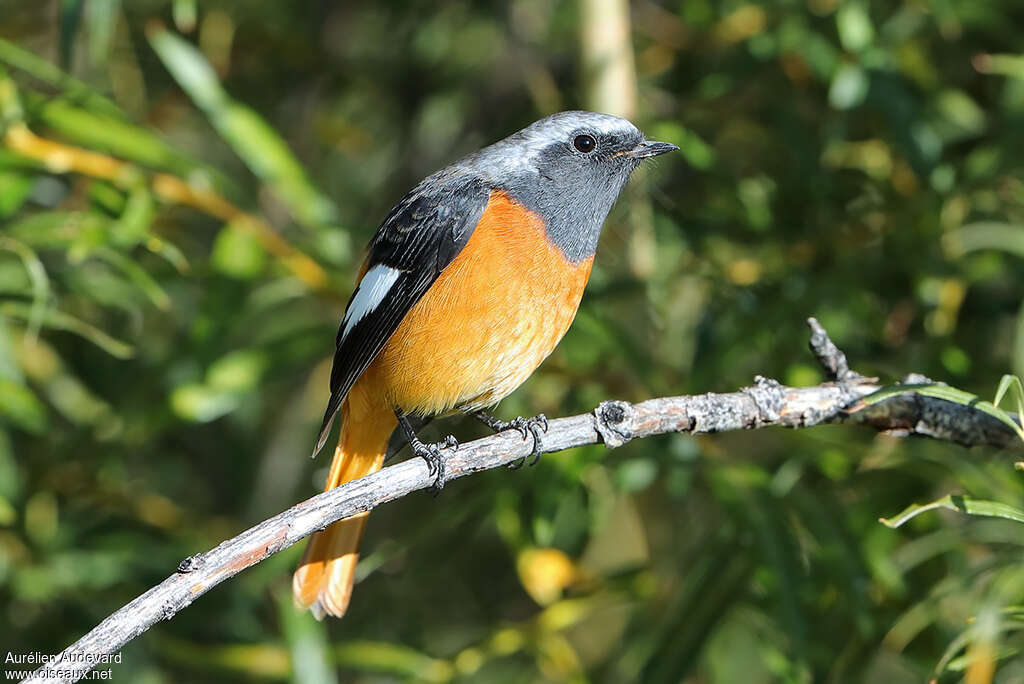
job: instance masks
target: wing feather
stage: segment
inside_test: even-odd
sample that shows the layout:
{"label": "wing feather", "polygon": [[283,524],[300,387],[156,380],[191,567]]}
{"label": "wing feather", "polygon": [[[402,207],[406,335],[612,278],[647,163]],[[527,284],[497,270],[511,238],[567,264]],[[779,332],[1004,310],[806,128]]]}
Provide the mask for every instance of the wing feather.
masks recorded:
{"label": "wing feather", "polygon": [[339,326],[330,382],[331,395],[325,412],[314,455],[320,451],[327,439],[333,419],[351,388],[378,354],[411,308],[418,302],[444,269],[465,246],[488,202],[490,188],[479,179],[441,172],[427,179],[401,199],[384,220],[371,241],[364,275],[349,301],[344,319]]}

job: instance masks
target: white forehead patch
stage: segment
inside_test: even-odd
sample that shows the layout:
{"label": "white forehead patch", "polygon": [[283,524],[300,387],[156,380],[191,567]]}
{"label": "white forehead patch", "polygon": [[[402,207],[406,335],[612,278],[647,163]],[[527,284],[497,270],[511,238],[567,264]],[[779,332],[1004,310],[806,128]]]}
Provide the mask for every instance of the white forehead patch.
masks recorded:
{"label": "white forehead patch", "polygon": [[625,119],[611,115],[579,111],[570,111],[552,115],[538,121],[521,131],[522,136],[528,141],[542,146],[561,140],[567,140],[569,135],[581,129],[591,130],[600,135],[641,135],[632,123]]}
{"label": "white forehead patch", "polygon": [[369,269],[360,281],[347,309],[343,322],[344,326],[342,338],[346,337],[354,326],[363,318],[377,308],[398,279],[401,271],[382,264],[378,264]]}
{"label": "white forehead patch", "polygon": [[[538,154],[553,143],[564,142],[568,143],[570,136],[577,131],[589,130],[599,135],[635,136],[642,139],[640,131],[628,120],[611,115],[582,111],[568,111],[551,115],[534,123],[518,132],[482,151],[488,161],[499,168],[520,167],[535,167],[535,159]],[[517,152],[513,154],[506,153],[509,148],[517,148]]]}

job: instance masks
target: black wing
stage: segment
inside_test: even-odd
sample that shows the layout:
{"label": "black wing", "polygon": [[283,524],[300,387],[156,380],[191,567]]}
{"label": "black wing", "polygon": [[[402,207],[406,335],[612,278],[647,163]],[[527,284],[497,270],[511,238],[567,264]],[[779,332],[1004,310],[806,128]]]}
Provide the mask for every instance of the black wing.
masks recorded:
{"label": "black wing", "polygon": [[339,327],[330,383],[331,396],[325,413],[314,456],[321,450],[328,436],[333,419],[350,389],[374,359],[397,328],[408,311],[425,293],[443,270],[464,247],[486,207],[490,190],[483,182],[472,178],[445,179],[442,174],[436,174],[408,193],[388,214],[370,243],[366,272],[379,265],[398,271],[394,281],[380,300],[345,331],[351,308],[359,292],[358,285],[346,308],[346,316]]}

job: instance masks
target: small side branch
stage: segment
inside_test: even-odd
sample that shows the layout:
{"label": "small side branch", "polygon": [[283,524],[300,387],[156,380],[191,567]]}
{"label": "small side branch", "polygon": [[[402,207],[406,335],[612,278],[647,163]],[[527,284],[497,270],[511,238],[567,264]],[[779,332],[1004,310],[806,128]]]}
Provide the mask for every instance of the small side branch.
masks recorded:
{"label": "small side branch", "polygon": [[[1021,451],[1024,446],[1011,428],[989,415],[965,405],[911,393],[899,394],[869,405],[860,400],[881,388],[876,379],[865,377],[851,370],[845,357],[815,320],[810,318],[812,350],[833,381],[815,387],[793,388],[759,376],[753,385],[733,393],[656,398],[635,404],[621,401],[604,401],[590,413],[552,420],[542,442],[544,454],[601,442],[611,449],[632,440],[673,432],[700,434],[778,426],[800,429],[823,424],[852,423],[899,435],[920,435],[970,446],[986,446]],[[185,559],[174,574],[114,613],[25,682],[74,682],[84,674],[82,662],[115,652],[159,621],[169,619],[216,585],[336,521],[432,486],[434,479],[423,460],[415,457],[311,498],[251,528],[211,550]],[[513,430],[461,445],[445,454],[448,480],[512,463],[531,455],[534,443]],[[74,670],[77,676],[47,676],[56,670]]]}
{"label": "small side branch", "polygon": [[845,353],[838,349],[816,318],[812,317],[807,321],[811,331],[809,346],[819,363],[827,373],[830,379],[836,381],[850,381],[862,377],[850,369]]}

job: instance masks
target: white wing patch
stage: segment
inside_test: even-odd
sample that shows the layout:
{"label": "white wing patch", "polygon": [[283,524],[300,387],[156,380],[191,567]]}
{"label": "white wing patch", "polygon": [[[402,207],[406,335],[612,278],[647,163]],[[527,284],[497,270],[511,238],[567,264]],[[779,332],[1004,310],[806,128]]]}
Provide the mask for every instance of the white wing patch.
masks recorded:
{"label": "white wing patch", "polygon": [[378,264],[369,269],[360,281],[347,310],[343,321],[344,325],[342,338],[346,337],[354,326],[363,318],[371,312],[376,309],[401,275],[401,271],[382,264]]}

